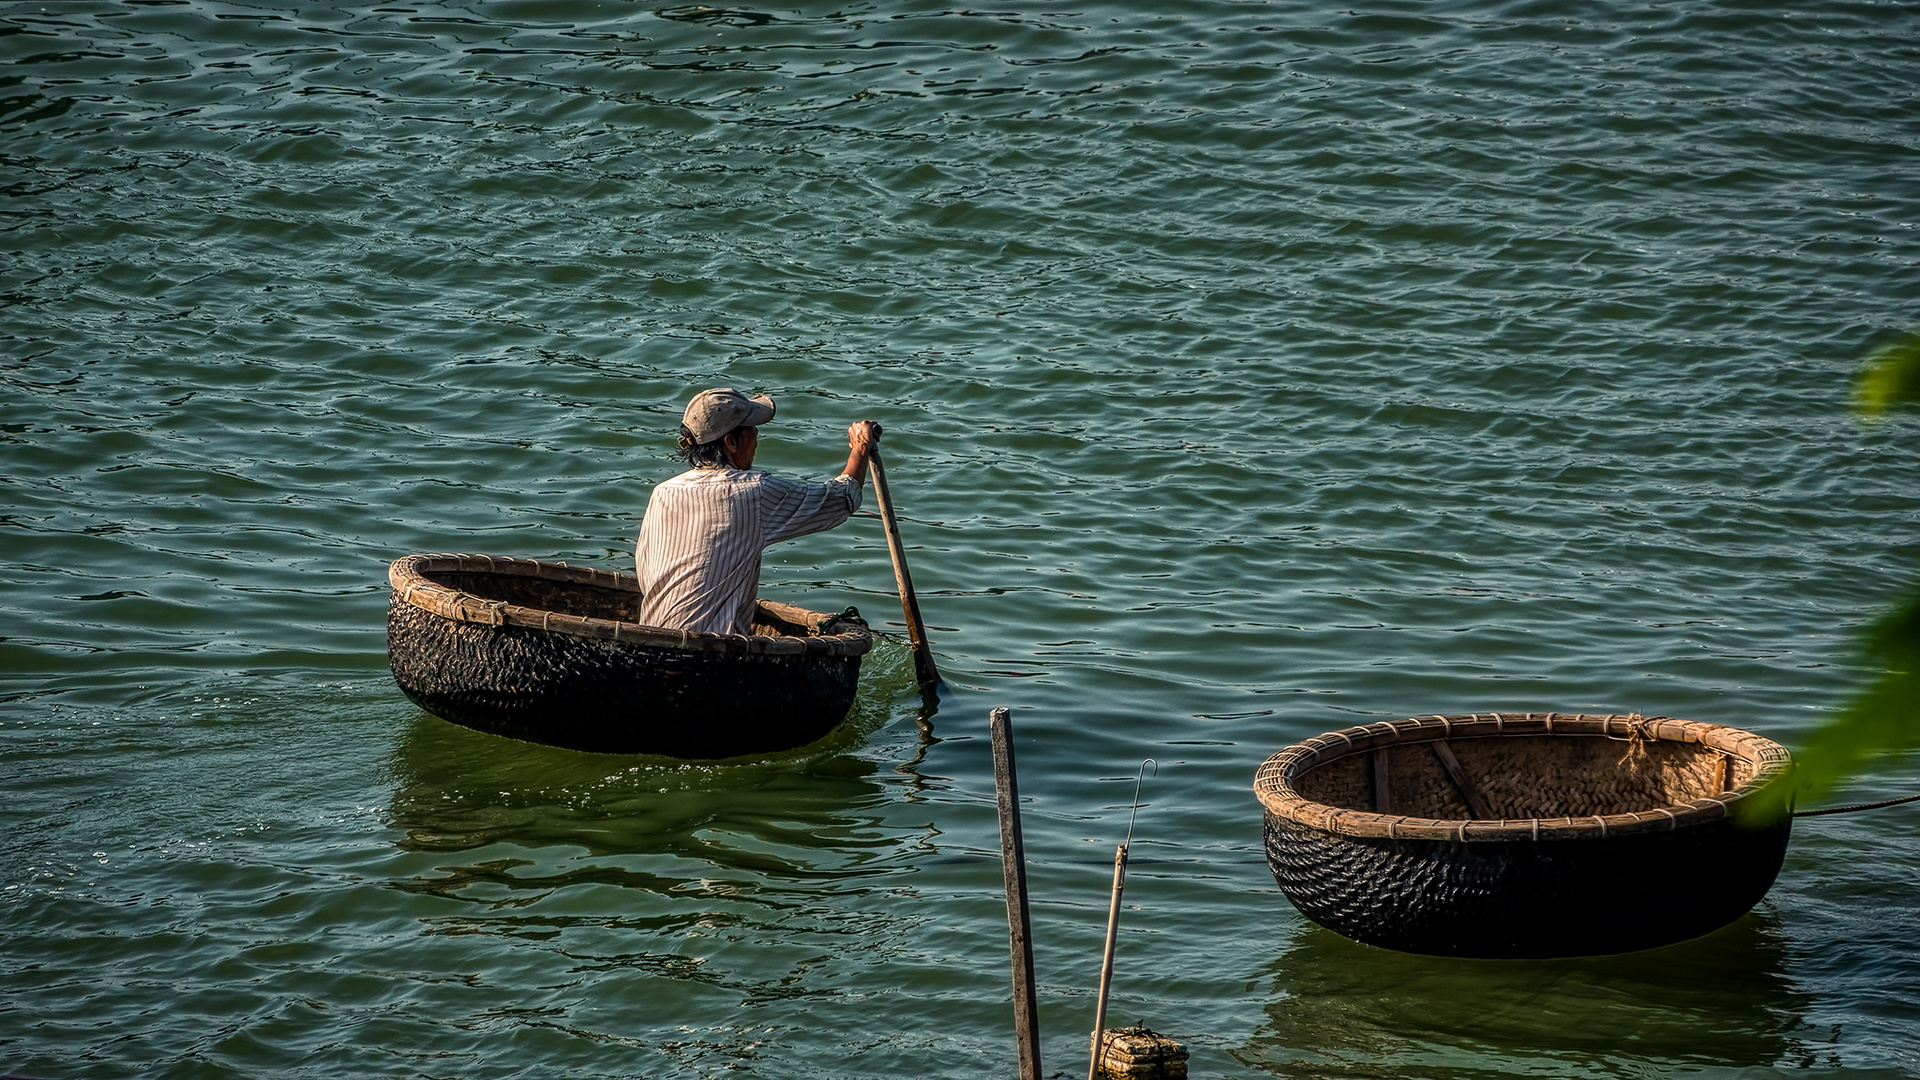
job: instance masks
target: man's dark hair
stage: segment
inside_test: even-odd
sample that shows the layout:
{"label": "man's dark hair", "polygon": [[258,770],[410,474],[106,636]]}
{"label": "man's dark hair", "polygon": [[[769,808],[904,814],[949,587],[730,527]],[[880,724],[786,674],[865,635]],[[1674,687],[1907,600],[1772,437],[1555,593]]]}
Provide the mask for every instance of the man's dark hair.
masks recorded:
{"label": "man's dark hair", "polygon": [[709,442],[703,443],[694,442],[691,430],[683,424],[680,428],[678,443],[678,453],[691,467],[702,468],[722,467],[729,464],[723,443],[726,436],[735,432],[729,432]]}

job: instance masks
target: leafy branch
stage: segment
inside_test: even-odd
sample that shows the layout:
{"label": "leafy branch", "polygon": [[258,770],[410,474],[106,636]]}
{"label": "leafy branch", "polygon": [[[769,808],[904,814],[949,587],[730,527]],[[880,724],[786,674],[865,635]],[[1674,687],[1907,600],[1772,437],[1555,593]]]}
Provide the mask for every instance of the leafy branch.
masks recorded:
{"label": "leafy branch", "polygon": [[[1812,734],[1796,755],[1793,779],[1762,792],[1744,812],[1755,819],[1774,820],[1791,809],[1789,799],[1810,799],[1828,791],[1876,754],[1920,745],[1920,590],[1915,590],[1864,631],[1857,645],[1863,663],[1880,672],[1876,679]],[[1869,357],[1854,385],[1853,403],[1857,415],[1867,422],[1877,422],[1895,410],[1920,407],[1920,328],[1915,328]]]}

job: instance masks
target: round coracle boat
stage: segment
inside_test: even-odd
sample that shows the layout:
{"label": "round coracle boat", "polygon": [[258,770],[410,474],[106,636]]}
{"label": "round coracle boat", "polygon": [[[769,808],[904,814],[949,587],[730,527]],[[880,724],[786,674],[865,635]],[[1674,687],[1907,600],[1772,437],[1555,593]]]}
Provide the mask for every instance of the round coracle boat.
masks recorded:
{"label": "round coracle boat", "polygon": [[1734,818],[1734,806],[1787,773],[1791,762],[1784,746],[1732,727],[1634,715],[1488,713],[1418,718],[1347,728],[1296,744],[1268,758],[1256,775],[1269,866],[1286,897],[1308,918],[1353,940],[1402,951],[1471,957],[1535,958],[1604,954],[1656,947],[1702,935],[1738,919],[1765,895],[1780,869],[1789,837],[1790,816],[1760,825]]}
{"label": "round coracle boat", "polygon": [[760,599],[751,635],[705,634],[647,626],[636,622],[641,590],[636,576],[547,562],[480,555],[412,555],[391,563],[387,650],[395,679],[406,694],[430,713],[467,727],[524,740],[594,752],[651,754],[687,758],[718,758],[791,749],[816,741],[843,721],[854,700],[861,658],[873,645],[869,628],[852,609],[833,616]]}

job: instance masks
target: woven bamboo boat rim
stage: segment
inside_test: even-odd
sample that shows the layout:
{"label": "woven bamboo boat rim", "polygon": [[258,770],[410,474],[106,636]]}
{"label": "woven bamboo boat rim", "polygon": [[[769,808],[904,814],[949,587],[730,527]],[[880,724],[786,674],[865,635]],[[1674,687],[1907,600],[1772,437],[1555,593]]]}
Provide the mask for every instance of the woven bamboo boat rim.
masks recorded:
{"label": "woven bamboo boat rim", "polygon": [[[1790,754],[1782,745],[1742,729],[1665,717],[1647,718],[1632,714],[1478,713],[1414,718],[1347,728],[1327,733],[1283,749],[1266,760],[1256,774],[1254,789],[1265,810],[1277,817],[1311,829],[1353,838],[1415,839],[1466,842],[1587,839],[1666,831],[1726,818],[1737,802],[1784,775],[1790,767]],[[1296,780],[1318,764],[1379,747],[1427,742],[1538,735],[1602,736],[1624,741],[1639,739],[1696,743],[1751,764],[1754,776],[1731,791],[1678,804],[1629,813],[1580,817],[1471,820],[1411,817],[1331,806],[1305,798],[1293,787]]]}
{"label": "woven bamboo boat rim", "polygon": [[[858,625],[839,633],[798,636],[711,634],[650,626],[636,622],[579,616],[479,597],[427,579],[429,573],[483,573],[595,586],[632,594],[636,605],[642,590],[635,575],[535,560],[472,554],[422,554],[403,557],[390,564],[389,579],[395,600],[448,620],[479,625],[522,627],[557,634],[642,646],[739,655],[792,656],[859,656],[871,651],[871,633]],[[797,626],[818,627],[831,623],[829,616],[791,605],[759,600],[760,607]]]}

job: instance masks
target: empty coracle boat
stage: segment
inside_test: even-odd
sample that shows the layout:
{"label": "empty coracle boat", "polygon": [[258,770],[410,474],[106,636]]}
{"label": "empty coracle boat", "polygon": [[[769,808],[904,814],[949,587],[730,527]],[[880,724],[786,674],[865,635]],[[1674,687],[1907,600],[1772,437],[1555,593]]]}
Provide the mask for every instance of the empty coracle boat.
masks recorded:
{"label": "empty coracle boat", "polygon": [[1268,758],[1256,775],[1269,866],[1286,897],[1309,919],[1357,941],[1410,952],[1477,957],[1548,957],[1613,953],[1655,947],[1705,934],[1740,917],[1765,895],[1780,869],[1789,837],[1790,817],[1759,823],[1735,819],[1735,806],[1785,774],[1791,764],[1785,747],[1757,735],[1726,726],[1633,715],[1491,713],[1418,718],[1343,729],[1296,744]]}

